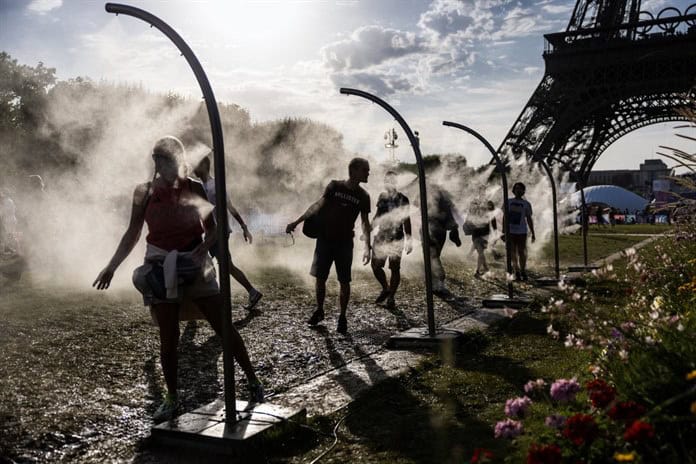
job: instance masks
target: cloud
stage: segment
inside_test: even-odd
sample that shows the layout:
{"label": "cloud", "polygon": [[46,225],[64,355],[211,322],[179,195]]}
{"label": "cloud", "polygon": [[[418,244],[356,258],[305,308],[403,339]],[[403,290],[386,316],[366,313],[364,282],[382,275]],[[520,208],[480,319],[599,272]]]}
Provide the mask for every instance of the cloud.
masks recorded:
{"label": "cloud", "polygon": [[558,21],[549,20],[545,18],[540,14],[529,9],[516,7],[507,12],[504,18],[501,26],[493,35],[494,39],[513,38],[518,38],[542,32],[548,32],[554,29]]}
{"label": "cloud", "polygon": [[656,14],[669,3],[667,0],[646,0],[641,3],[641,11],[648,11]]}
{"label": "cloud", "polygon": [[34,0],[27,6],[27,10],[33,13],[43,15],[53,10],[61,7],[63,3],[62,0]]}
{"label": "cloud", "polygon": [[357,70],[364,69],[368,67],[381,64],[389,60],[424,51],[424,47],[419,38],[413,33],[373,25],[358,28],[351,34],[350,38],[328,44],[320,50],[323,61],[332,71]]}
{"label": "cloud", "polygon": [[494,28],[493,15],[489,8],[497,4],[497,1],[479,0],[472,2],[464,2],[457,0],[435,0],[427,11],[422,14],[418,23],[424,34],[435,41],[442,40],[452,35],[457,35],[463,38],[483,38],[492,32]]}
{"label": "cloud", "polygon": [[414,90],[415,86],[407,78],[397,75],[388,75],[383,73],[371,72],[346,72],[342,73],[335,73],[331,75],[331,80],[336,87],[352,87],[370,91],[379,95],[390,95],[399,92],[409,92]]}
{"label": "cloud", "polygon": [[433,0],[421,14],[414,30],[399,30],[377,25],[363,26],[357,29],[346,39],[330,43],[321,49],[321,60],[324,67],[330,70],[330,82],[339,85],[359,85],[387,94],[404,91],[432,91],[447,85],[452,86],[461,76],[491,72],[518,72],[526,67],[524,72],[530,75],[537,72],[522,57],[508,54],[504,47],[514,48],[525,38],[533,35],[562,29],[567,18],[559,19],[558,15],[571,9],[572,5],[546,0],[539,2],[512,2],[508,0]]}
{"label": "cloud", "polygon": [[566,15],[570,18],[570,14],[573,10],[574,6],[573,4],[569,4],[557,5],[548,3],[550,4],[545,4],[540,8],[544,11],[550,14],[559,15],[561,14]]}
{"label": "cloud", "polygon": [[528,66],[523,68],[523,72],[528,75],[534,75],[540,72],[541,70],[541,68],[537,66]]}

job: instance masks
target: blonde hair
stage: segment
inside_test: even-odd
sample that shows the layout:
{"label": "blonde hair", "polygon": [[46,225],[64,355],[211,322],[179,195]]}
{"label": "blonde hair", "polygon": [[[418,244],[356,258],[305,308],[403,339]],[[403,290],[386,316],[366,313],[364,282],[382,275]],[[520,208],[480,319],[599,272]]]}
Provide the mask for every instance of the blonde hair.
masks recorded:
{"label": "blonde hair", "polygon": [[177,162],[180,166],[184,164],[185,160],[185,149],[183,143],[176,137],[167,135],[161,138],[156,142],[153,148],[153,154],[168,156]]}

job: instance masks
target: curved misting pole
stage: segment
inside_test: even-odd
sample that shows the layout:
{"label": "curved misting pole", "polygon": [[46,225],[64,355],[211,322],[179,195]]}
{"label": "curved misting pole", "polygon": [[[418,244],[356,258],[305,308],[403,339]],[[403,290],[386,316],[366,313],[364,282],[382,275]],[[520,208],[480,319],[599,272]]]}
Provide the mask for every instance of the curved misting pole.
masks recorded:
{"label": "curved misting pole", "polygon": [[[217,223],[219,276],[221,292],[223,297],[222,314],[223,325],[222,329],[223,347],[228,346],[226,342],[230,339],[232,330],[229,270],[229,251],[227,238],[229,234],[227,215],[227,198],[225,176],[224,149],[222,127],[215,97],[206,75],[200,63],[193,52],[177,32],[159,18],[144,10],[127,5],[112,3],[105,4],[106,12],[127,15],[143,20],[160,31],[170,39],[185,58],[195,75],[204,97],[210,122],[212,135],[215,179],[215,188],[217,203],[215,210]],[[226,422],[236,422],[236,405],[233,354],[223,349],[224,388],[225,392]]]}
{"label": "curved misting pole", "polygon": [[428,224],[427,201],[426,181],[419,141],[401,115],[391,106],[376,96],[360,90],[348,88],[340,88],[340,94],[359,96],[379,105],[392,115],[393,118],[397,121],[408,137],[414,152],[418,171],[418,175],[420,194],[421,228],[422,243],[425,273],[426,298],[427,308],[428,329],[430,338],[436,336],[433,304],[432,285],[432,279],[430,255],[430,238]]}
{"label": "curved misting pole", "polygon": [[581,177],[577,177],[577,182],[579,186],[580,190],[581,206],[582,210],[581,215],[581,230],[583,242],[583,251],[584,267],[587,268],[588,266],[588,258],[587,239],[587,235],[589,231],[589,213],[587,209],[585,193],[584,194],[585,182]]}
{"label": "curved misting pole", "polygon": [[542,158],[537,160],[546,173],[549,179],[551,187],[552,195],[553,221],[554,249],[555,269],[556,280],[559,281],[560,277],[559,251],[558,236],[557,202],[557,194],[555,182],[551,171],[548,165]]}
{"label": "curved misting pole", "polygon": [[508,292],[508,298],[513,299],[513,286],[511,278],[512,274],[511,251],[511,244],[509,230],[509,210],[507,177],[505,171],[505,167],[492,145],[480,134],[476,131],[464,125],[448,121],[443,121],[443,125],[460,129],[472,135],[484,144],[491,154],[495,161],[497,168],[500,173],[502,179],[503,193],[503,206],[504,226],[506,257]]}

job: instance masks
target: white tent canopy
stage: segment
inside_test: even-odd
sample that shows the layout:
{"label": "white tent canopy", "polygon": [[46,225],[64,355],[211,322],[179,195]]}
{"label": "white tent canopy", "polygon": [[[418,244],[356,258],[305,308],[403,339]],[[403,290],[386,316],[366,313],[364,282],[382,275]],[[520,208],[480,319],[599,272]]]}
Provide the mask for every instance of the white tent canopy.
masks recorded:
{"label": "white tent canopy", "polygon": [[[640,196],[632,192],[620,187],[612,185],[598,185],[584,188],[585,198],[586,204],[597,203],[604,204],[622,211],[627,209],[632,213],[636,210],[642,211],[648,205],[648,201]],[[580,191],[575,191],[571,197],[571,204],[575,207],[580,207],[581,203]]]}

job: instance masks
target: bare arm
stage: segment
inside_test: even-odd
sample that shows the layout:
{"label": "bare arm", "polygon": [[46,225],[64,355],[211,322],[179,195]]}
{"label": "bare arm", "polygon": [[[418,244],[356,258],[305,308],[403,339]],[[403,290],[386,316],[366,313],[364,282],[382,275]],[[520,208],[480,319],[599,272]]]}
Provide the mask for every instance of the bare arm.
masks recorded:
{"label": "bare arm", "polygon": [[229,212],[234,218],[238,223],[242,229],[245,241],[248,241],[251,245],[253,238],[248,229],[243,219],[232,203],[228,196],[227,207]]}
{"label": "bare arm", "polygon": [[369,213],[366,211],[361,211],[361,220],[362,224],[363,236],[365,244],[365,249],[363,257],[363,264],[365,265],[369,263],[371,254],[371,237],[370,239],[371,232],[371,228],[369,218]]}
{"label": "bare arm", "polygon": [[533,243],[535,240],[535,236],[534,225],[531,212],[527,212],[526,218],[529,229],[531,233],[531,239]]}
{"label": "bare arm", "polygon": [[296,220],[288,224],[286,228],[286,233],[291,233],[299,223],[303,222],[306,218],[311,216],[317,213],[322,206],[323,206],[325,201],[324,196],[316,202],[309,206],[309,208]]}
{"label": "bare arm", "polygon": [[412,250],[412,227],[410,217],[407,217],[404,221],[404,230],[406,237],[405,245],[404,248],[407,254],[410,254]]}
{"label": "bare arm", "polygon": [[128,227],[123,236],[113,256],[107,265],[100,273],[97,278],[93,283],[93,287],[95,287],[99,290],[108,288],[115,272],[118,267],[130,253],[139,240],[144,222],[146,204],[145,199],[147,195],[148,185],[143,184],[136,187],[134,192],[130,219]]}

